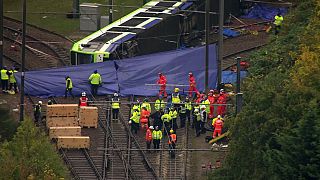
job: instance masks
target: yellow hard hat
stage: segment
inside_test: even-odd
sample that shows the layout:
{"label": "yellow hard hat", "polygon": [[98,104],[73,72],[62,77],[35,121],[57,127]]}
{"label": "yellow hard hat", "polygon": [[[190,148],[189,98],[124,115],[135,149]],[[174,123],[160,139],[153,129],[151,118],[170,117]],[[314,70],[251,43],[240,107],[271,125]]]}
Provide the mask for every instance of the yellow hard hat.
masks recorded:
{"label": "yellow hard hat", "polygon": [[175,88],[174,90],[175,92],[179,92],[179,88]]}
{"label": "yellow hard hat", "polygon": [[172,129],[171,128],[170,133],[174,133],[174,130]]}

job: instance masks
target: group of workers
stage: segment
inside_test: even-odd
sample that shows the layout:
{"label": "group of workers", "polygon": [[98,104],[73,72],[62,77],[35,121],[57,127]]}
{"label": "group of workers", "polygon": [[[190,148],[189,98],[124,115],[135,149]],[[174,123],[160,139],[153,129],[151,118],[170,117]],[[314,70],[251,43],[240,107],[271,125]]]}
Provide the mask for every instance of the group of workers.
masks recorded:
{"label": "group of workers", "polygon": [[13,67],[10,69],[9,69],[5,66],[0,70],[2,91],[4,93],[14,94],[19,92],[18,91],[17,82],[14,74],[18,72],[18,68],[17,67]]}

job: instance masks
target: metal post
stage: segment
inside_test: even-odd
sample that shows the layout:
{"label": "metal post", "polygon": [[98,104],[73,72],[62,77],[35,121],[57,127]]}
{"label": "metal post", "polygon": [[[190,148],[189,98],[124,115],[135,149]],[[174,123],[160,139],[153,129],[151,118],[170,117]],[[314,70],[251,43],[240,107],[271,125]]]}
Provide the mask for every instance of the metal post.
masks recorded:
{"label": "metal post", "polygon": [[236,97],[236,114],[240,113],[242,106],[242,98],[243,100],[242,95],[244,94],[240,93],[240,83],[241,85],[240,79],[241,65],[240,67],[241,57],[236,57],[235,59],[237,62],[237,81],[236,94],[237,92]]}
{"label": "metal post", "polygon": [[73,0],[73,18],[79,18],[80,14],[79,16],[79,0]]}
{"label": "metal post", "polygon": [[241,66],[240,68],[241,57],[236,57],[235,60],[237,63],[237,79],[236,83],[237,83],[236,93],[240,93],[240,74]]}
{"label": "metal post", "polygon": [[22,66],[21,69],[21,79],[20,96],[20,121],[23,121],[24,119],[24,91],[25,69],[25,45],[26,27],[26,0],[22,0],[23,4],[22,5],[22,13],[23,11],[22,18],[22,38],[21,55]]}
{"label": "metal post", "polygon": [[223,33],[224,15],[224,0],[219,0],[219,31],[218,48],[218,85],[221,84],[222,80],[222,69],[223,51]]}
{"label": "metal post", "polygon": [[109,3],[109,23],[110,25],[113,21],[113,0],[109,0],[108,5]]}
{"label": "metal post", "polygon": [[3,0],[0,0],[0,68],[4,67],[3,66]]}
{"label": "metal post", "polygon": [[210,20],[209,22],[210,13],[209,15],[210,5],[210,0],[206,0],[205,13],[205,90],[207,93],[209,86],[208,88],[209,80],[209,26]]}

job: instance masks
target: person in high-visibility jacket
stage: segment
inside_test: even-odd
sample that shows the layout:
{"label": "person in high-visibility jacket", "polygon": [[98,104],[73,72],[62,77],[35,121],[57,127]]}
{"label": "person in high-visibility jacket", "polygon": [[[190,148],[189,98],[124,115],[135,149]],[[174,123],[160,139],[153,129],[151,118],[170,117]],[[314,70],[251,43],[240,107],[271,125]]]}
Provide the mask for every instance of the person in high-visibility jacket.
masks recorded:
{"label": "person in high-visibility jacket", "polygon": [[178,127],[177,126],[177,121],[178,113],[176,109],[177,108],[172,107],[174,108],[171,108],[169,114],[171,117],[171,127],[175,132]]}
{"label": "person in high-visibility jacket", "polygon": [[283,21],[284,20],[283,17],[279,12],[274,18],[275,33],[276,36],[279,32]]}
{"label": "person in high-visibility jacket", "polygon": [[42,119],[42,101],[39,101],[38,104],[37,103],[34,107],[34,116],[35,122],[36,124],[40,124]]}
{"label": "person in high-visibility jacket", "polygon": [[199,92],[196,87],[196,83],[195,78],[192,72],[190,72],[189,75],[189,97],[191,98],[193,97],[193,93],[199,94]]}
{"label": "person in high-visibility jacket", "polygon": [[212,120],[212,126],[214,127],[215,122],[219,119],[223,121],[225,120],[219,115],[217,117]]}
{"label": "person in high-visibility jacket", "polygon": [[227,93],[226,95],[223,89],[221,89],[220,92],[220,94],[217,100],[217,104],[219,104],[217,108],[217,114],[222,116],[223,117],[225,115],[226,111],[226,105],[225,105],[227,102]]}
{"label": "person in high-visibility jacket", "polygon": [[8,90],[8,89],[9,73],[6,66],[4,66],[1,70],[0,72],[1,78],[2,92],[6,93]]}
{"label": "person in high-visibility jacket", "polygon": [[194,118],[194,124],[197,138],[199,135],[200,137],[200,132],[201,128],[200,130],[201,115],[198,108],[196,108],[195,110],[194,108],[193,116],[194,116],[193,120]]}
{"label": "person in high-visibility jacket", "polygon": [[163,111],[166,105],[165,102],[162,97],[161,94],[155,102],[154,106],[156,111],[159,111],[161,108]]}
{"label": "person in high-visibility jacket", "polygon": [[183,104],[180,106],[179,114],[180,120],[180,128],[184,128],[185,127],[186,117],[186,105],[185,107],[186,103],[182,101],[181,103]]}
{"label": "person in high-visibility jacket", "polygon": [[66,87],[65,94],[65,98],[67,98],[67,94],[69,93],[72,97],[73,99],[74,97],[74,96],[72,92],[73,84],[71,79],[70,76],[66,76],[65,81],[66,79]]}
{"label": "person in high-visibility jacket", "polygon": [[202,102],[203,105],[205,105],[207,114],[209,115],[210,111],[210,103],[209,99],[205,96],[203,98],[204,100]]}
{"label": "person in high-visibility jacket", "polygon": [[158,128],[160,127],[156,126],[154,131],[152,132],[152,136],[154,147],[154,149],[159,149],[160,147],[160,142],[162,138],[162,131]]}
{"label": "person in high-visibility jacket", "polygon": [[131,125],[131,131],[135,133],[136,134],[137,134],[139,129],[140,113],[136,110],[138,109],[134,108],[134,111],[131,117],[130,118],[129,124]]}
{"label": "person in high-visibility jacket", "polygon": [[93,96],[97,95],[98,91],[98,87],[102,85],[102,80],[101,76],[96,69],[93,74],[90,75],[89,79],[90,85],[91,83],[91,88],[92,94]]}
{"label": "person in high-visibility jacket", "polygon": [[80,108],[82,106],[87,106],[88,105],[87,100],[88,102],[88,98],[86,97],[86,93],[84,92],[82,92],[81,97],[79,99],[79,104]]}
{"label": "person in high-visibility jacket", "polygon": [[137,111],[138,109],[139,113],[141,111],[141,107],[140,102],[138,99],[135,104],[133,106],[131,110],[131,114],[133,114],[135,107]]}
{"label": "person in high-visibility jacket", "polygon": [[141,106],[145,106],[147,110],[151,113],[151,106],[149,102],[148,103],[148,98],[145,98]]}
{"label": "person in high-visibility jacket", "polygon": [[149,150],[151,146],[152,138],[152,130],[154,129],[153,126],[149,126],[151,127],[147,128],[145,138],[148,151]]}
{"label": "person in high-visibility jacket", "polygon": [[223,122],[221,118],[218,118],[214,123],[213,125],[214,129],[214,131],[212,137],[215,138],[218,136],[216,135],[220,136],[222,131],[223,126]]}
{"label": "person in high-visibility jacket", "polygon": [[180,90],[179,88],[175,88],[174,91],[171,96],[171,100],[173,105],[173,107],[178,108],[180,107],[180,104],[181,100],[179,92]]}
{"label": "person in high-visibility jacket", "polygon": [[149,121],[150,112],[148,111],[144,105],[142,105],[141,113],[140,116],[140,120],[141,128],[143,129],[148,127]]}
{"label": "person in high-visibility jacket", "polygon": [[112,119],[114,120],[118,120],[119,111],[120,107],[120,100],[118,96],[118,93],[114,93],[114,95],[112,99],[111,98],[112,114]]}
{"label": "person in high-visibility jacket", "polygon": [[161,119],[164,125],[164,134],[167,135],[167,133],[171,128],[171,123],[170,123],[172,118],[169,114],[167,110],[166,109],[164,113],[161,117]]}
{"label": "person in high-visibility jacket", "polygon": [[187,120],[190,125],[191,119],[192,106],[192,102],[188,99],[190,98],[186,97],[184,107],[185,105],[186,111],[186,122]]}
{"label": "person in high-visibility jacket", "polygon": [[16,79],[14,74],[18,72],[17,69],[18,68],[12,68],[9,72],[8,70],[9,78],[9,90],[15,93],[18,93],[18,91]]}
{"label": "person in high-visibility jacket", "polygon": [[205,105],[201,105],[200,107],[201,111],[200,109],[201,119],[200,125],[201,133],[204,134],[206,132],[205,125],[207,122],[207,120],[208,114],[206,110],[206,106]]}
{"label": "person in high-visibility jacket", "polygon": [[160,73],[158,74],[159,76],[159,80],[158,78],[157,83],[160,87],[159,93],[158,96],[163,95],[165,97],[167,97],[166,87],[167,81],[166,77],[164,77],[166,76],[162,74],[164,73]]}
{"label": "person in high-visibility jacket", "polygon": [[168,139],[169,150],[170,148],[169,152],[172,159],[173,158],[175,157],[175,151],[173,151],[176,147],[177,138],[176,134],[175,134],[173,129],[171,129],[170,132],[169,141]]}

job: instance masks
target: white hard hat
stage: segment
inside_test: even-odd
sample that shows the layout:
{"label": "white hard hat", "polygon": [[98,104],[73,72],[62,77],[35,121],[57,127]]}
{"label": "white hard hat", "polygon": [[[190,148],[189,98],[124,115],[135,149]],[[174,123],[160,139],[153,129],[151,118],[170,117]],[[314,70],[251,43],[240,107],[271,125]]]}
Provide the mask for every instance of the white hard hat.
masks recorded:
{"label": "white hard hat", "polygon": [[201,105],[201,109],[205,109],[207,107],[205,105]]}
{"label": "white hard hat", "polygon": [[86,96],[86,92],[82,92],[82,96]]}
{"label": "white hard hat", "polygon": [[42,104],[42,101],[38,101],[38,104]]}
{"label": "white hard hat", "polygon": [[132,121],[131,120],[127,123],[132,124]]}
{"label": "white hard hat", "polygon": [[155,127],[151,126],[148,128],[153,130],[154,128]]}
{"label": "white hard hat", "polygon": [[199,109],[195,109],[194,112],[199,112]]}
{"label": "white hard hat", "polygon": [[220,89],[220,92],[224,92],[224,89]]}
{"label": "white hard hat", "polygon": [[114,96],[118,96],[118,94],[116,93],[114,93]]}
{"label": "white hard hat", "polygon": [[221,118],[220,114],[219,116],[218,114],[217,118]]}

